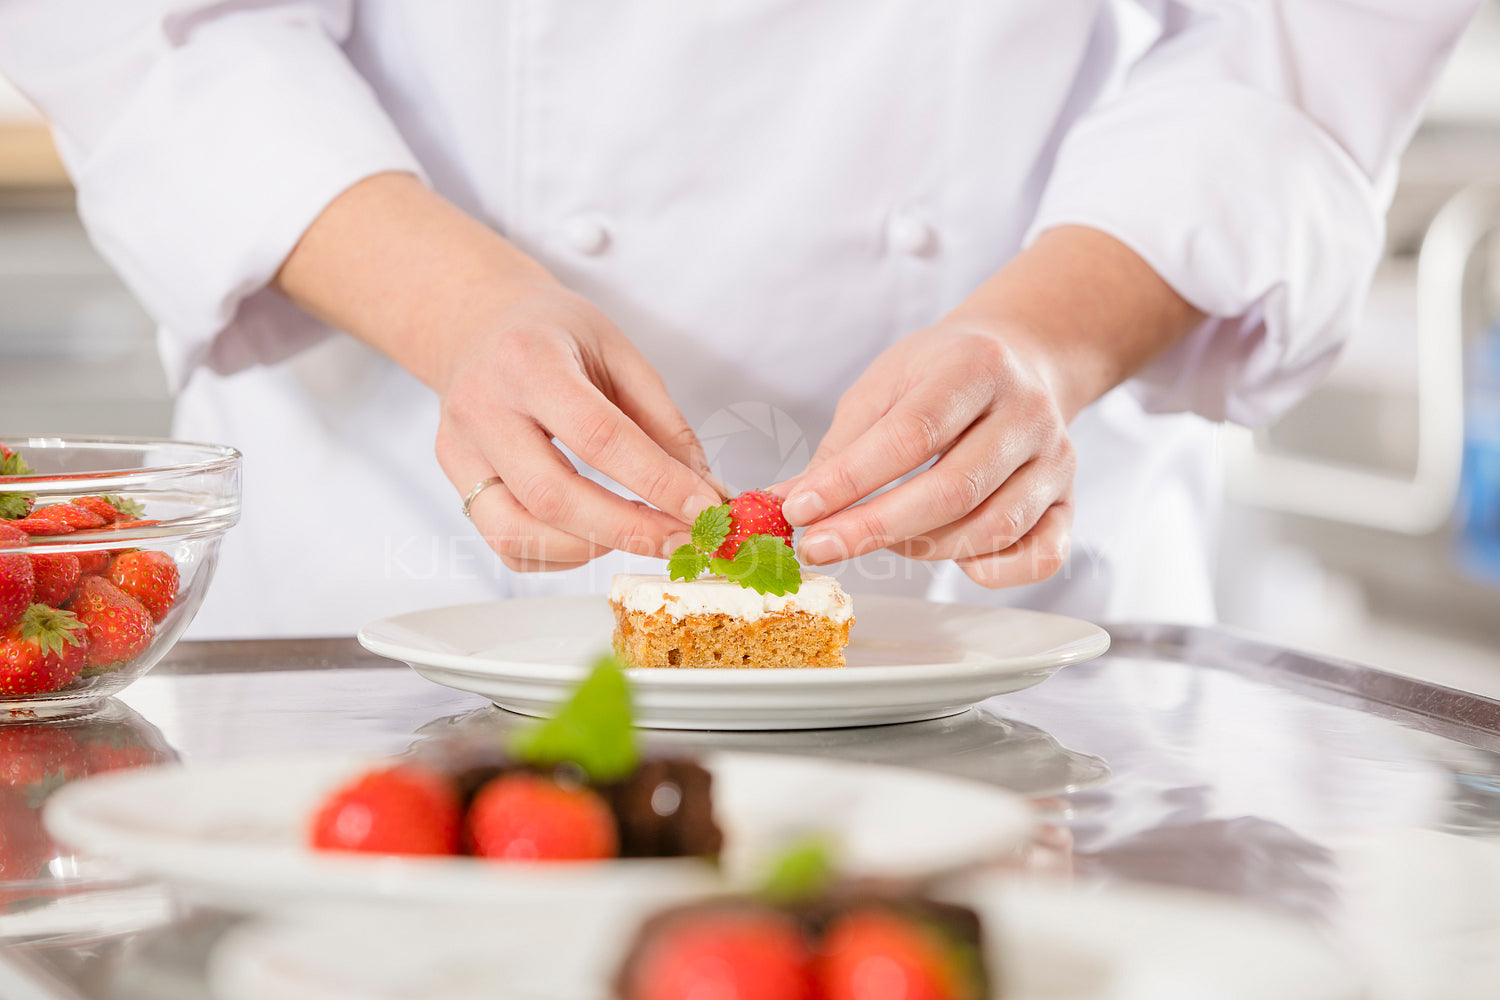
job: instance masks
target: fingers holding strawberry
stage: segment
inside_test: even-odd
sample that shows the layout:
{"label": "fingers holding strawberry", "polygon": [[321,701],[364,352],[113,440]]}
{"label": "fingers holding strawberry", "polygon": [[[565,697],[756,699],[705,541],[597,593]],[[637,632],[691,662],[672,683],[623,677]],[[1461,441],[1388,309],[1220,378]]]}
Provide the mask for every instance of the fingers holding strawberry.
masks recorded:
{"label": "fingers holding strawberry", "polygon": [[945,322],[905,337],[881,355],[841,399],[832,424],[806,472],[786,484],[786,518],[807,528],[798,553],[807,563],[822,565],[888,548],[917,560],[953,560],[972,580],[991,588],[1032,583],[1048,578],[1062,566],[1068,553],[1073,507],[1074,452],[1068,434],[1064,395],[1049,357],[1018,327],[987,328]]}
{"label": "fingers holding strawberry", "polygon": [[[660,556],[699,512],[720,502],[698,440],[653,368],[608,317],[579,295],[549,284],[532,286],[488,322],[460,332],[447,371],[436,380],[443,399],[436,448],[439,462],[461,496],[492,475],[504,482],[475,498],[469,514],[505,564],[519,571],[545,570],[580,564],[610,549]],[[647,501],[632,503],[581,474],[563,449]]]}

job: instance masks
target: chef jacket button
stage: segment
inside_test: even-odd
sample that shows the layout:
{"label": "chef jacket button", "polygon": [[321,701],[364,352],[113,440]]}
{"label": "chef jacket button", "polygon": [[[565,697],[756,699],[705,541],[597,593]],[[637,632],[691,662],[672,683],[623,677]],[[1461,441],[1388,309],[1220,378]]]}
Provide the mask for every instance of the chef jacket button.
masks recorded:
{"label": "chef jacket button", "polygon": [[890,217],[887,228],[887,237],[890,247],[895,250],[913,256],[926,256],[934,250],[936,245],[936,233],[930,224],[916,215],[905,212],[897,212]]}
{"label": "chef jacket button", "polygon": [[591,256],[600,254],[607,248],[610,240],[609,231],[601,221],[591,216],[575,216],[563,222],[562,235],[566,242],[577,252]]}

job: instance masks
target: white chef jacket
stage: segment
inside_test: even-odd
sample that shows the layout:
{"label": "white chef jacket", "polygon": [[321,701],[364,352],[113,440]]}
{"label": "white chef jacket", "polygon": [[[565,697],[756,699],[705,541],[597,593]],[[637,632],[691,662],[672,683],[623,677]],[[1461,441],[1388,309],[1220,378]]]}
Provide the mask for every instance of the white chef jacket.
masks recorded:
{"label": "white chef jacket", "polygon": [[947,564],[917,564],[883,553],[843,567],[845,586],[1047,607],[1099,619],[1209,619],[1215,489],[1213,420],[1261,423],[1286,409],[1329,368],[1377,263],[1396,159],[1475,0],[714,0],[216,0],[11,0],[0,7],[0,67],[50,115],[90,236],[160,323],[162,354],[178,396],[177,436],[226,442],[244,451],[244,507],[194,631],[200,636],[334,634],[401,610],[506,595],[604,589],[614,570],[661,564],[614,554],[578,571],[528,576],[508,573],[458,515],[458,497],[433,460],[434,397],[392,364],[303,314],[266,286],[305,228],[340,191],[378,171],[410,171],[515,243],[608,312],[654,365],[732,487],[763,486],[797,471],[828,424],[838,396],[884,347],[948,311],[1039,232],[1064,223],[1095,227],[1125,242],[1209,319],[1165,358],[1085,411],[1071,427],[1079,464],[1073,556],[1058,577],[1040,585],[989,594]]}

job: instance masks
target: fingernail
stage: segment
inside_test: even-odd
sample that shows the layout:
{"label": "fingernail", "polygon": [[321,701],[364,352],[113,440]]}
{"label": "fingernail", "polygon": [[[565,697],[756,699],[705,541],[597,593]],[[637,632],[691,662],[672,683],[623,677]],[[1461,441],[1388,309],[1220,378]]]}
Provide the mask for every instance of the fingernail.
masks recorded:
{"label": "fingernail", "polygon": [[804,537],[801,546],[801,555],[803,560],[807,562],[817,564],[834,561],[840,557],[841,551],[841,545],[837,536],[830,532],[819,532]]}
{"label": "fingernail", "polygon": [[720,498],[700,494],[692,497],[686,502],[683,508],[684,519],[689,523],[693,522],[703,511],[711,507],[720,506],[723,502]]}
{"label": "fingernail", "polygon": [[690,543],[691,539],[691,534],[684,532],[675,532],[666,537],[660,553],[661,557],[668,557],[678,548],[683,545]]}
{"label": "fingernail", "polygon": [[782,511],[787,520],[794,524],[808,524],[822,516],[826,511],[826,504],[816,492],[805,491],[795,493],[784,501]]}

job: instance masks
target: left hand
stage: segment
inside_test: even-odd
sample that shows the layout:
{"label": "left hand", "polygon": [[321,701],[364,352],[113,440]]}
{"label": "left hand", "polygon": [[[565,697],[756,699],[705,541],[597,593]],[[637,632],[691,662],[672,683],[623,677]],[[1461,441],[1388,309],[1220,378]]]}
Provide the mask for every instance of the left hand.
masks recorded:
{"label": "left hand", "polygon": [[[839,401],[831,426],[805,472],[776,489],[786,494],[785,514],[792,525],[809,525],[800,546],[803,562],[823,565],[887,547],[918,560],[954,560],[972,580],[995,589],[1045,580],[1062,568],[1070,548],[1075,459],[1056,385],[1056,371],[1039,338],[1018,326],[945,321],[906,337],[882,353]],[[936,457],[932,467],[864,504],[859,501]]]}

